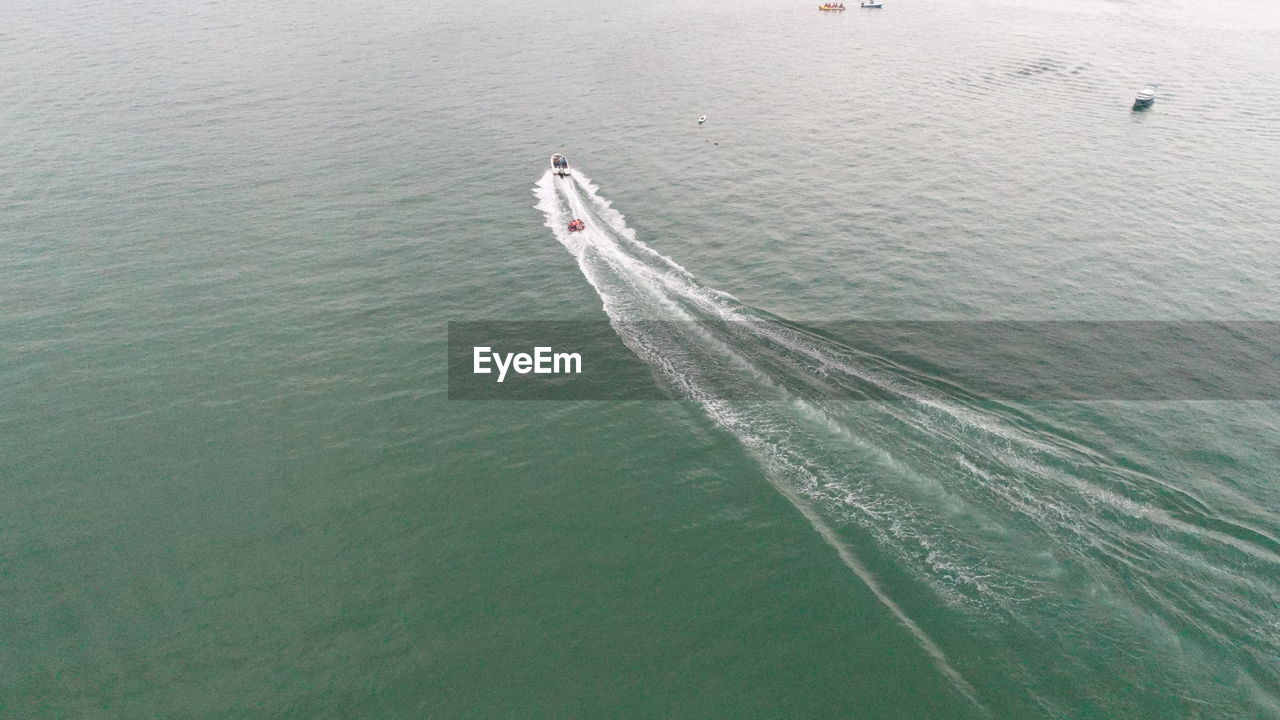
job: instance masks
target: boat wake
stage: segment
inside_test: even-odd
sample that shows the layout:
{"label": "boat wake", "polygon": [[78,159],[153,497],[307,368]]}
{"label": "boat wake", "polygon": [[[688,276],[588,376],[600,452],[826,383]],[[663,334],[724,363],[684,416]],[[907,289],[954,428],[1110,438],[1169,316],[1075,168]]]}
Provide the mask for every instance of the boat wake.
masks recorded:
{"label": "boat wake", "polygon": [[[567,178],[545,173],[533,190],[548,227],[574,257],[623,342],[756,457],[766,475],[931,658],[938,670],[979,714],[1070,716],[1086,705],[1120,715],[1155,705],[1199,701],[1273,712],[1280,689],[1274,658],[1280,655],[1280,618],[1274,610],[1280,594],[1280,541],[1263,529],[1224,522],[1190,497],[1140,469],[1122,468],[1070,438],[1036,429],[1051,422],[986,398],[974,399],[940,381],[743,304],[730,294],[704,286],[681,265],[642,242],[587,177],[574,170]],[[1158,660],[1130,680],[1149,694],[1098,700],[1091,687],[1101,672],[1084,661],[1095,644]],[[946,650],[950,643],[980,642],[955,630],[967,621],[974,627],[1001,627],[1002,638],[981,651],[958,653],[984,661],[959,667]],[[1061,650],[1053,670],[1028,668],[1016,648],[1029,644]],[[982,676],[1018,679],[1027,692],[1021,702],[983,691]],[[1191,679],[1207,688],[1199,698],[1185,698]],[[918,591],[923,585],[937,599],[922,607]],[[1230,656],[1212,657],[1210,646],[1235,648]],[[586,221],[581,233],[565,229],[573,217]],[[912,618],[941,607],[930,624]]]}

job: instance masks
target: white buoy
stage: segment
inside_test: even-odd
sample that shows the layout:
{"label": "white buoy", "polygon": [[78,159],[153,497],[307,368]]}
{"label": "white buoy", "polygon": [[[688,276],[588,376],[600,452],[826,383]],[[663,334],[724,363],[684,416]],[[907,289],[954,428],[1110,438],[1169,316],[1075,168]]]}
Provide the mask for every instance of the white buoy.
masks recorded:
{"label": "white buoy", "polygon": [[707,116],[703,115],[698,118],[698,124],[700,125],[706,122]]}

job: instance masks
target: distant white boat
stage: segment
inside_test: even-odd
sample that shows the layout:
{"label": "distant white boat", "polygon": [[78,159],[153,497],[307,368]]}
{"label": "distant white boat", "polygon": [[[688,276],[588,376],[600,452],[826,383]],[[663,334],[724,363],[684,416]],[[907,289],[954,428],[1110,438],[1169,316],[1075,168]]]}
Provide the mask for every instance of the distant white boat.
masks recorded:
{"label": "distant white boat", "polygon": [[1158,85],[1154,83],[1149,83],[1136,94],[1133,106],[1133,110],[1144,109],[1151,106],[1156,96],[1156,92]]}
{"label": "distant white boat", "polygon": [[868,8],[877,9],[883,7],[883,3],[868,3],[864,2],[859,6],[863,8]]}
{"label": "distant white boat", "polygon": [[707,115],[703,115],[698,118],[698,123],[699,125],[704,124],[707,119]]}

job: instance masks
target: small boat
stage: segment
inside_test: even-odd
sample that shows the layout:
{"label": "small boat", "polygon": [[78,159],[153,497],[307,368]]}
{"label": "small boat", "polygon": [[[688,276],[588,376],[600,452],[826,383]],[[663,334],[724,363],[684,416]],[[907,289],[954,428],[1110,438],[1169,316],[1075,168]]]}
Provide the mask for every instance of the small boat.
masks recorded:
{"label": "small boat", "polygon": [[870,3],[862,2],[860,7],[865,8],[878,9],[883,7],[883,3]]}
{"label": "small boat", "polygon": [[1154,102],[1158,85],[1154,83],[1149,83],[1136,94],[1133,106],[1134,111],[1150,107]]}
{"label": "small boat", "polygon": [[577,232],[581,231],[585,229],[585,222],[580,219],[574,219],[568,224],[567,229],[571,232]]}
{"label": "small boat", "polygon": [[836,4],[827,3],[819,6],[819,11],[844,11],[845,7],[842,3]]}
{"label": "small boat", "polygon": [[553,174],[555,174],[561,177],[566,177],[569,173],[569,166],[566,157],[558,153],[551,156],[551,166]]}
{"label": "small boat", "polygon": [[698,119],[698,124],[701,125],[707,120],[707,116],[705,115],[701,115]]}

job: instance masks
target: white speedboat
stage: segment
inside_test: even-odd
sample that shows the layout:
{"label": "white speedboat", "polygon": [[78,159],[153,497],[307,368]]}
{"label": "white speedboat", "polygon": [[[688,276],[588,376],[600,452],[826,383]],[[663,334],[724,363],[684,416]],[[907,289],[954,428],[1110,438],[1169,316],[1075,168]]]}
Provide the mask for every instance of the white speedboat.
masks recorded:
{"label": "white speedboat", "polygon": [[568,162],[566,157],[558,153],[551,156],[551,167],[553,173],[561,177],[566,177],[570,171]]}
{"label": "white speedboat", "polygon": [[1133,108],[1135,110],[1144,109],[1150,107],[1154,102],[1158,85],[1153,83],[1149,83],[1140,90],[1135,97]]}
{"label": "white speedboat", "polygon": [[701,125],[706,122],[707,116],[703,115],[698,118],[698,124]]}
{"label": "white speedboat", "polygon": [[860,6],[863,8],[878,9],[883,7],[883,3],[872,3],[862,2]]}

